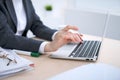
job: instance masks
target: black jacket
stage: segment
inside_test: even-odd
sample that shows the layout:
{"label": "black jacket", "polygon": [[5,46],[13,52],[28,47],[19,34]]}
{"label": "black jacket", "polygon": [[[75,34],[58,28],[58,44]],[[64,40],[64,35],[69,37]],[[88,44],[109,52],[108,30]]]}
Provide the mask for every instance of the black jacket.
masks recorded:
{"label": "black jacket", "polygon": [[15,35],[15,34],[17,30],[17,19],[13,5],[12,0],[0,0],[0,46],[4,48],[15,49],[17,49],[24,50],[37,52],[39,49],[39,47],[42,42],[43,41],[38,41],[31,39],[25,37],[29,29],[30,30],[35,34],[33,35],[35,35],[40,38],[46,39],[47,40],[51,40],[51,38],[53,34],[56,30],[53,30],[47,27],[41,22],[39,18],[36,14],[32,4],[31,0],[23,0],[23,4],[25,9],[27,20],[27,24],[25,29],[22,35],[23,36],[19,36]]}

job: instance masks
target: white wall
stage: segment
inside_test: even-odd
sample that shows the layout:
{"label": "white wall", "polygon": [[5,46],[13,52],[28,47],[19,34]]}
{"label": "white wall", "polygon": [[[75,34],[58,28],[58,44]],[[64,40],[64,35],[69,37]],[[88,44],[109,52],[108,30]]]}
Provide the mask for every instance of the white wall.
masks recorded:
{"label": "white wall", "polygon": [[82,8],[86,8],[95,9],[106,10],[110,10],[115,11],[120,10],[120,0],[76,0],[76,5],[75,6],[77,9]]}
{"label": "white wall", "polygon": [[107,26],[105,37],[115,39],[120,40],[120,12],[116,13],[111,13],[113,12],[109,13],[109,17],[108,21]]}
{"label": "white wall", "polygon": [[[57,26],[63,24],[64,24],[64,15],[63,17],[64,13],[64,10],[68,5],[67,6],[68,2],[67,1],[69,0],[32,0],[32,1],[37,13],[41,18],[41,19],[44,23],[45,24],[50,27],[53,28],[59,27]],[[46,5],[49,4],[53,6],[53,10],[51,11],[45,11],[44,6]]]}

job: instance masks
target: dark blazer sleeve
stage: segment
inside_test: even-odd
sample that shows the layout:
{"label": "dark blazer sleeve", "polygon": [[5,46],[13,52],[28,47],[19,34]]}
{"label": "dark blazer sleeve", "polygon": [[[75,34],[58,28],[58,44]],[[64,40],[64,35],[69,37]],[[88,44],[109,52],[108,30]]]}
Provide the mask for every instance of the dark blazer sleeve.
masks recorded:
{"label": "dark blazer sleeve", "polygon": [[4,48],[15,49],[23,50],[30,51],[38,52],[40,44],[43,42],[39,41],[38,41],[24,37],[15,35],[15,34],[10,27],[7,21],[6,17],[2,11],[0,11],[0,46]]}
{"label": "dark blazer sleeve", "polygon": [[[38,37],[46,40],[50,40],[51,41],[52,40],[52,36],[55,31],[56,33],[56,30],[52,29],[51,29],[43,24],[39,17],[38,16],[35,12],[35,10],[32,4],[31,0],[28,0],[29,2],[28,1],[29,5],[29,9],[31,9],[32,13],[33,18],[32,16],[33,22],[32,21],[31,31]],[[28,11],[29,11],[29,10],[28,9]]]}

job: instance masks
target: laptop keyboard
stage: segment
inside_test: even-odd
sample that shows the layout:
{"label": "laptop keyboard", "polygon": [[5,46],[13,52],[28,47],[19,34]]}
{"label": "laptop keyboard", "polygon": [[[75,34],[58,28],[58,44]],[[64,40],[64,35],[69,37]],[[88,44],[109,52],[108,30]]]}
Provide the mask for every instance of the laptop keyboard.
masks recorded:
{"label": "laptop keyboard", "polygon": [[101,41],[94,41],[90,40],[92,41],[83,41],[82,45],[81,43],[78,44],[69,56],[70,57],[82,57],[93,58],[93,57],[98,55],[99,50],[101,43]]}

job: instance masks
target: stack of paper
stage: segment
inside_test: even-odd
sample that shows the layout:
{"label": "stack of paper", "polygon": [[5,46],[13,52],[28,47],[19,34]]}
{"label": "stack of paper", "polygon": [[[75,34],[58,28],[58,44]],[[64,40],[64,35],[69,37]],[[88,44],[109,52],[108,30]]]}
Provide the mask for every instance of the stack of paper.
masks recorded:
{"label": "stack of paper", "polygon": [[0,79],[13,75],[20,72],[26,71],[32,69],[32,66],[30,66],[34,64],[30,61],[26,59],[21,57],[14,52],[14,51],[6,49],[4,49],[0,47]]}

